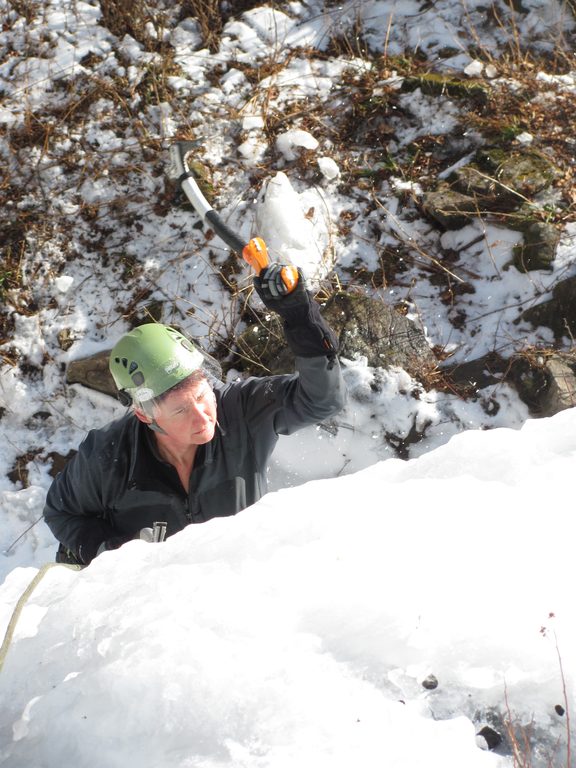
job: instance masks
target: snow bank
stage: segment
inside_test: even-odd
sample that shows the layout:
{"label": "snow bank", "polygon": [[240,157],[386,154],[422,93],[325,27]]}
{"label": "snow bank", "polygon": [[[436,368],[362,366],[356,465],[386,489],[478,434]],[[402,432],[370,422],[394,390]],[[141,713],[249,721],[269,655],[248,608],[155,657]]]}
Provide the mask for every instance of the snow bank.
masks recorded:
{"label": "snow bank", "polygon": [[[576,632],[571,579],[571,539],[564,534],[566,509],[549,501],[569,497],[576,446],[576,410],[514,430],[466,432],[418,460],[383,462],[357,474],[274,493],[238,516],[189,527],[160,546],[136,541],[102,556],[80,574],[60,567],[50,570],[25,607],[2,673],[6,700],[0,719],[2,766],[45,765],[144,767],[161,765],[201,767],[390,764],[400,767],[512,765],[510,759],[478,750],[475,735],[488,713],[503,713],[505,694],[512,713],[527,726],[533,718],[549,750],[563,735],[564,721],[553,708],[564,703],[556,645],[561,653],[572,698]],[[33,569],[14,569],[0,591],[3,623],[34,573]],[[440,681],[435,691],[421,687],[429,673]]]}

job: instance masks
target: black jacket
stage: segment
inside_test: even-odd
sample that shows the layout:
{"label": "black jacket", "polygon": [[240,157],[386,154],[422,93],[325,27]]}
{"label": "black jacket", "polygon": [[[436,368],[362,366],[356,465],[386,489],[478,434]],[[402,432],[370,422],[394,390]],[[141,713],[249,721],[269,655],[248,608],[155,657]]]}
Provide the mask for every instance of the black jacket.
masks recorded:
{"label": "black jacket", "polygon": [[257,501],[267,490],[265,469],[279,435],[285,435],[337,413],[344,405],[345,391],[337,359],[324,357],[296,357],[297,374],[248,379],[242,382],[215,386],[218,424],[214,438],[208,444],[199,446],[190,479],[189,492],[185,492],[175,469],[159,457],[152,432],[131,413],[101,429],[90,431],[76,455],[54,481],[47,495],[44,517],[55,537],[83,563],[90,563],[102,542],[116,539],[116,546],[132,538],[144,527],[151,527],[155,521],[167,522],[167,535],[173,534],[191,523],[200,523],[215,517],[232,515]]}

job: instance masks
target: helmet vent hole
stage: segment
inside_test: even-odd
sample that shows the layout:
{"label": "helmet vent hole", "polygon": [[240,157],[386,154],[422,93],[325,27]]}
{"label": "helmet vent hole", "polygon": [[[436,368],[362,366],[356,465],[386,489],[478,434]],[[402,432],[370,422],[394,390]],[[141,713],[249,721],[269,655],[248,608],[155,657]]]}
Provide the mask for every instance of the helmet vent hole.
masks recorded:
{"label": "helmet vent hole", "polygon": [[126,358],[122,358],[121,362],[122,362],[123,367],[126,368],[128,367],[128,362]]}
{"label": "helmet vent hole", "polygon": [[135,386],[140,386],[144,383],[145,379],[144,375],[140,372],[139,371],[135,373],[134,373],[132,377],[132,380]]}
{"label": "helmet vent hole", "polygon": [[135,372],[138,368],[138,366],[137,362],[133,361],[130,364],[129,369],[129,373],[131,374]]}

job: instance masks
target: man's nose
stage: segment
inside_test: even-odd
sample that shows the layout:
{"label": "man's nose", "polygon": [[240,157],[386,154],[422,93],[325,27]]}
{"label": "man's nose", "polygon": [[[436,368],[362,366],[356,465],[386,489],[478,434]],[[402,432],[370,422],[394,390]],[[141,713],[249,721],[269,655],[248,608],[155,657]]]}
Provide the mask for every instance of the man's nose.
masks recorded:
{"label": "man's nose", "polygon": [[195,420],[202,421],[207,421],[209,418],[209,410],[208,403],[203,401],[197,401],[193,400],[190,405],[190,413]]}

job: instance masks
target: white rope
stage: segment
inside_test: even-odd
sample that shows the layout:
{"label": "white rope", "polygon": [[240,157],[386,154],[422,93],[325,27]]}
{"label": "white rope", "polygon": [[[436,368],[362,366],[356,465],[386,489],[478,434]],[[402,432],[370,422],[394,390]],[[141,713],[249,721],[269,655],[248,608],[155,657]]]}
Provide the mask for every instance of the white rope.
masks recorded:
{"label": "white rope", "polygon": [[14,609],[6,630],[3,642],[0,648],[0,673],[2,670],[5,659],[12,640],[15,629],[21,613],[27,601],[37,586],[49,570],[55,566],[62,566],[77,570],[81,570],[82,567],[78,565],[55,563],[46,564],[42,566],[20,597]]}

